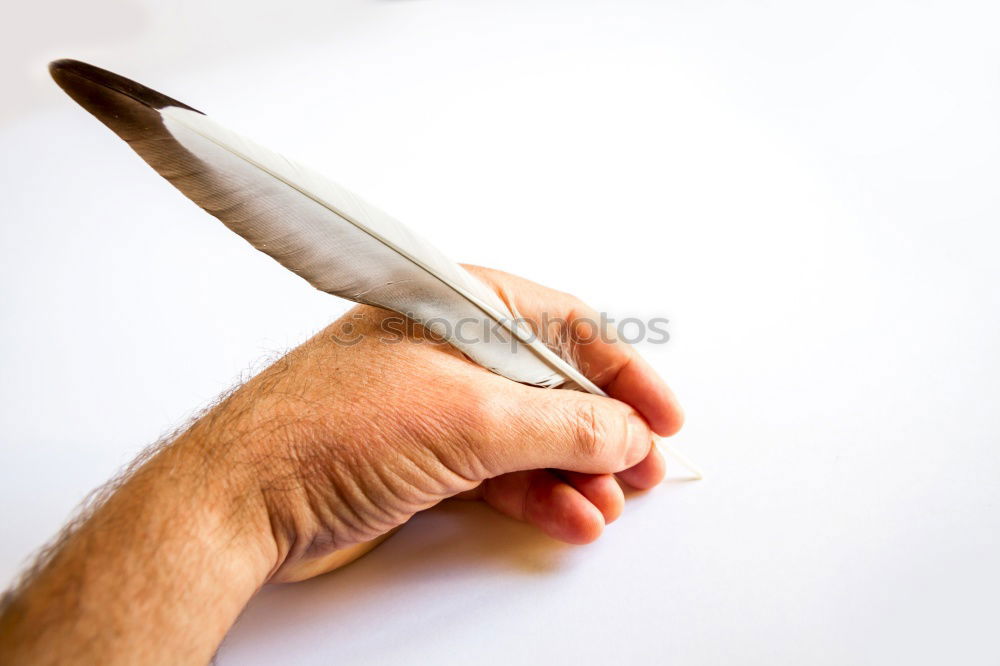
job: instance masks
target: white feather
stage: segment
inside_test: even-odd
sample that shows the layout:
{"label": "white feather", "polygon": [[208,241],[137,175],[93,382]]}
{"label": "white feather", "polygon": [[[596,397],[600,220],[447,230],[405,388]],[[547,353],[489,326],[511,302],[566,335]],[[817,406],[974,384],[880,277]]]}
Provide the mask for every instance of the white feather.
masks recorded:
{"label": "white feather", "polygon": [[[393,218],[310,169],[297,164],[222,127],[200,112],[172,106],[159,109],[165,127],[175,140],[200,161],[213,179],[212,200],[198,202],[218,215],[232,230],[322,291],[352,300],[394,310],[428,327],[480,365],[513,380],[551,388],[571,381],[593,393],[604,393],[577,370],[541,343],[492,290]],[[205,172],[191,177],[206,178]]]}

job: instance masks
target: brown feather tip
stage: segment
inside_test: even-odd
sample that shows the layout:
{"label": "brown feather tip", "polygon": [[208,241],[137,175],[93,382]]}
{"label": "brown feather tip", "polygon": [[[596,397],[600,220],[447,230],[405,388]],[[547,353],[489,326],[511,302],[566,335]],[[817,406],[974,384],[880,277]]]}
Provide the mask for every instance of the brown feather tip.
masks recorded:
{"label": "brown feather tip", "polygon": [[98,109],[93,108],[96,102],[102,99],[106,102],[113,97],[108,95],[109,91],[122,95],[153,109],[159,109],[169,106],[179,107],[202,113],[196,109],[136,82],[93,65],[70,59],[61,59],[49,63],[49,71],[54,80],[67,94],[94,114],[99,116]]}

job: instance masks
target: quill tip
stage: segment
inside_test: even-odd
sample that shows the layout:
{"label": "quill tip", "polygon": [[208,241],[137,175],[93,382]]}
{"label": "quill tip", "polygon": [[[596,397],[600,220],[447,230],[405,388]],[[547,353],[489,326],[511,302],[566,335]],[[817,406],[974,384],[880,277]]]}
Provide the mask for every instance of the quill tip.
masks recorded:
{"label": "quill tip", "polygon": [[701,469],[685,456],[679,453],[676,449],[662,441],[660,437],[655,437],[653,444],[661,448],[663,452],[668,454],[679,462],[691,472],[693,480],[704,480],[704,475]]}

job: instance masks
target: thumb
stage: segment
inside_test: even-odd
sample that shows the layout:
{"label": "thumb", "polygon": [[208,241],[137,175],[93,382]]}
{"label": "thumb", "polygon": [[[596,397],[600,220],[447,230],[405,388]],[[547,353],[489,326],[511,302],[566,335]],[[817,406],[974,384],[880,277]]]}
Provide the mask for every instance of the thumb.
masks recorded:
{"label": "thumb", "polygon": [[530,469],[551,468],[594,474],[617,473],[642,461],[651,450],[653,434],[645,420],[632,407],[614,399],[573,391],[542,389],[515,384],[515,390],[506,392],[508,398],[503,406],[508,435],[501,451],[493,451],[491,457],[503,468],[501,473]]}

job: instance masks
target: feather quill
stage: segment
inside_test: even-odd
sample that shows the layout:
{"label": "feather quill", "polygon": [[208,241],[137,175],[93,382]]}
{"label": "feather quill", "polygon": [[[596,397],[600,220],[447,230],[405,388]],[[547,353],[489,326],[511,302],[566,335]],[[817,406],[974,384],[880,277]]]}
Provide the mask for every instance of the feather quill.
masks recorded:
{"label": "feather quill", "polygon": [[62,60],[50,64],[51,75],[63,90],[128,143],[136,153],[180,191],[251,244],[323,291],[357,302],[393,310],[424,325],[480,365],[511,380],[542,387],[574,386],[598,395],[606,395],[573,365],[549,349],[490,288],[387,214],[315,172],[222,127],[196,109],[118,75],[78,61]]}

